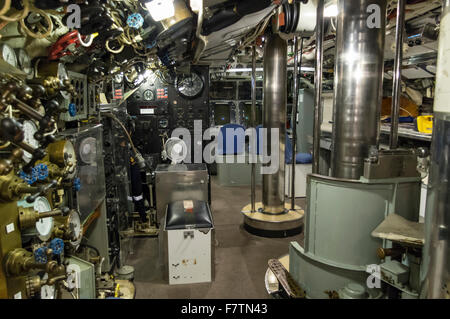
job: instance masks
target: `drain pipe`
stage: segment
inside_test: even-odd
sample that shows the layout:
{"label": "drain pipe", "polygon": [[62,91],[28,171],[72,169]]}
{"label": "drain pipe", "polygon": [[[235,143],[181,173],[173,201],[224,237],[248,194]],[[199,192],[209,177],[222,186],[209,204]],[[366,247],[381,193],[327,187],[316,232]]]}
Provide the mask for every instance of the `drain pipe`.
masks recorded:
{"label": "drain pipe", "polygon": [[431,151],[430,173],[428,187],[427,204],[425,218],[425,246],[423,256],[423,264],[421,268],[421,298],[437,298],[441,299],[450,298],[450,176],[450,79],[448,75],[450,56],[450,0],[445,0],[441,17],[437,66],[434,106],[434,121]]}
{"label": "drain pipe", "polygon": [[405,0],[399,0],[397,4],[396,32],[396,51],[394,65],[393,90],[391,117],[390,142],[390,149],[396,149],[398,146],[398,134],[399,118],[400,108],[401,86],[401,73],[403,57],[403,38],[405,19]]}
{"label": "drain pipe", "polygon": [[314,122],[313,151],[313,168],[312,170],[313,174],[319,174],[319,160],[320,146],[321,130],[322,116],[321,112],[322,92],[323,63],[323,49],[324,27],[324,0],[319,0],[317,5],[316,30],[316,50],[315,73],[315,99]]}

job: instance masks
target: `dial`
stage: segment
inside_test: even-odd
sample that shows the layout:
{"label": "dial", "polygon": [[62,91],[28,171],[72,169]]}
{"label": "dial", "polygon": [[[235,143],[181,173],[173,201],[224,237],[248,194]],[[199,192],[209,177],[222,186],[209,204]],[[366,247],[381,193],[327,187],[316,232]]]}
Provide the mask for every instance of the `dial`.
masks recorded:
{"label": "dial", "polygon": [[18,60],[18,64],[21,70],[25,72],[28,76],[31,76],[33,74],[33,70],[31,61],[31,57],[28,54],[24,49],[18,49],[17,48],[16,53]]}
{"label": "dial", "polygon": [[169,122],[168,119],[161,119],[159,122],[159,127],[164,129],[168,127],[169,126]]}
{"label": "dial", "polygon": [[[34,136],[38,129],[35,123],[31,121],[27,120],[23,123],[24,138],[24,142],[35,148],[39,147],[39,143],[34,137]],[[29,163],[32,158],[32,154],[28,153],[29,152],[24,151],[23,160],[27,163]]]}
{"label": "dial", "polygon": [[149,101],[153,101],[154,99],[154,94],[152,90],[146,90],[143,94],[144,100]]}
{"label": "dial", "polygon": [[176,82],[176,86],[178,93],[184,97],[189,98],[195,98],[201,94],[204,88],[204,82],[200,75],[194,72],[189,75],[181,75],[177,77]]}
{"label": "dial", "polygon": [[[38,233],[39,240],[46,241],[51,238],[54,223],[52,217],[46,217],[37,221],[35,226]],[[51,211],[51,207],[48,201],[45,197],[38,197],[34,203],[33,209],[39,213],[43,213]]]}
{"label": "dial", "polygon": [[80,245],[82,238],[82,230],[81,219],[79,214],[76,210],[72,210],[69,214],[68,218],[68,222],[67,224],[69,228],[73,234],[73,237],[71,241],[70,239],[70,244],[76,248]]}
{"label": "dial", "polygon": [[3,60],[12,66],[17,68],[18,67],[18,63],[16,54],[13,48],[6,44],[2,44],[0,48],[1,48],[1,52]]}

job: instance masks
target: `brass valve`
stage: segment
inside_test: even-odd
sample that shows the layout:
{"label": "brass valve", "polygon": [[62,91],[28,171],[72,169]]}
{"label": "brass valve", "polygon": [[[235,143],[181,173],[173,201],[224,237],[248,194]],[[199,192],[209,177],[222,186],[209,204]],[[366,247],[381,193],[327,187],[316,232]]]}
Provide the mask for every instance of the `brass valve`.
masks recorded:
{"label": "brass valve", "polygon": [[38,269],[45,270],[49,275],[60,275],[61,273],[65,273],[65,268],[63,265],[59,265],[57,261],[51,260],[46,263],[38,263],[36,262],[32,253],[22,248],[18,248],[13,250],[8,253],[5,259],[5,266],[6,272],[8,276],[23,276],[27,274],[30,270],[34,269]]}
{"label": "brass valve", "polygon": [[0,176],[0,199],[7,201],[15,201],[20,199],[23,194],[32,194],[40,190],[36,187],[32,187],[26,184],[25,182],[15,175],[12,170],[8,175]]}
{"label": "brass valve", "polygon": [[35,211],[33,208],[19,208],[19,224],[22,231],[28,228],[34,227],[36,223],[41,219],[51,217],[62,216],[70,210],[67,208],[58,208],[52,211],[40,213]]}
{"label": "brass valve", "polygon": [[27,293],[28,297],[34,297],[39,294],[40,291],[43,286],[47,285],[51,286],[58,282],[58,281],[65,280],[67,277],[66,273],[61,275],[55,276],[50,278],[50,276],[47,280],[43,280],[38,276],[31,276],[27,277],[26,281],[26,285]]}
{"label": "brass valve", "polygon": [[10,173],[14,168],[14,163],[16,163],[20,162],[23,156],[24,152],[23,150],[19,148],[15,148],[12,152],[10,157],[7,159],[1,159],[0,162],[0,175],[6,175]]}

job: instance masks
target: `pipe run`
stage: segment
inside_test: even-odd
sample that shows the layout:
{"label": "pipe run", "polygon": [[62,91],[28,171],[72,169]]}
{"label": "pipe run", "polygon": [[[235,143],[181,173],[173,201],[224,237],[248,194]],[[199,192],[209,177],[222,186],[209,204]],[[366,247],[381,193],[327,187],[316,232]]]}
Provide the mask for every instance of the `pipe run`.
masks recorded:
{"label": "pipe run", "polygon": [[315,175],[319,173],[319,161],[322,115],[321,109],[322,107],[322,89],[323,67],[323,50],[324,28],[324,0],[319,0],[317,5],[316,40],[315,72],[315,99],[314,122],[313,147],[313,166],[312,171]]}
{"label": "pipe run", "polygon": [[399,118],[400,108],[401,86],[401,73],[403,57],[403,38],[405,19],[405,0],[399,0],[397,4],[396,34],[396,49],[394,65],[393,92],[391,115],[390,143],[390,149],[396,149],[398,146],[398,134]]}

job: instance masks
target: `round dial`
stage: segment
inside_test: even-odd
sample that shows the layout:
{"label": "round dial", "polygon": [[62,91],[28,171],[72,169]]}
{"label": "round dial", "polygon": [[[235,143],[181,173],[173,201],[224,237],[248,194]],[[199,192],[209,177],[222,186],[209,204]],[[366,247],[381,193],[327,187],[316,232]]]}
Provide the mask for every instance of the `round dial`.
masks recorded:
{"label": "round dial", "polygon": [[[37,229],[39,239],[43,241],[47,241],[51,237],[54,223],[52,217],[46,217],[48,218],[41,219],[36,222],[36,231]],[[39,213],[43,213],[51,211],[51,207],[48,201],[45,197],[38,197],[34,203],[33,209]]]}
{"label": "round dial", "polygon": [[81,220],[80,216],[78,212],[74,210],[73,210],[69,213],[68,220],[68,226],[73,235],[73,237],[71,241],[70,239],[70,244],[76,248],[80,245],[82,238],[82,229]]}
{"label": "round dial", "polygon": [[161,119],[159,122],[159,127],[164,129],[168,127],[169,126],[169,122],[168,119]]}
{"label": "round dial", "polygon": [[152,90],[146,90],[143,94],[144,100],[149,101],[153,101],[154,99],[154,94]]}
{"label": "round dial", "polygon": [[31,76],[33,74],[33,70],[31,61],[31,57],[28,54],[24,49],[17,49],[16,52],[16,54],[18,58],[18,63],[21,70],[25,72],[28,76]]}
{"label": "round dial", "polygon": [[0,48],[1,48],[1,52],[3,60],[14,67],[18,68],[18,63],[16,54],[13,48],[6,44],[2,44]]}
{"label": "round dial", "polygon": [[176,87],[179,94],[185,97],[190,98],[194,98],[200,95],[204,88],[204,82],[200,75],[196,73],[192,73],[189,75],[181,75],[177,77],[176,82]]}
{"label": "round dial", "polygon": [[91,137],[86,137],[80,144],[80,150],[79,148],[80,156],[81,160],[87,164],[94,164],[97,157],[97,141],[95,138]]}
{"label": "round dial", "polygon": [[[24,138],[24,142],[35,148],[39,147],[39,142],[34,138],[34,134],[36,133],[38,129],[35,123],[31,121],[27,120],[23,123]],[[23,160],[27,163],[29,163],[32,158],[32,154],[28,153],[29,152],[24,151]]]}
{"label": "round dial", "polygon": [[[43,285],[41,288],[41,299],[56,299],[56,289],[55,285],[50,285],[52,286],[47,285]],[[46,272],[42,278],[43,281],[45,281],[48,279],[48,275]]]}

